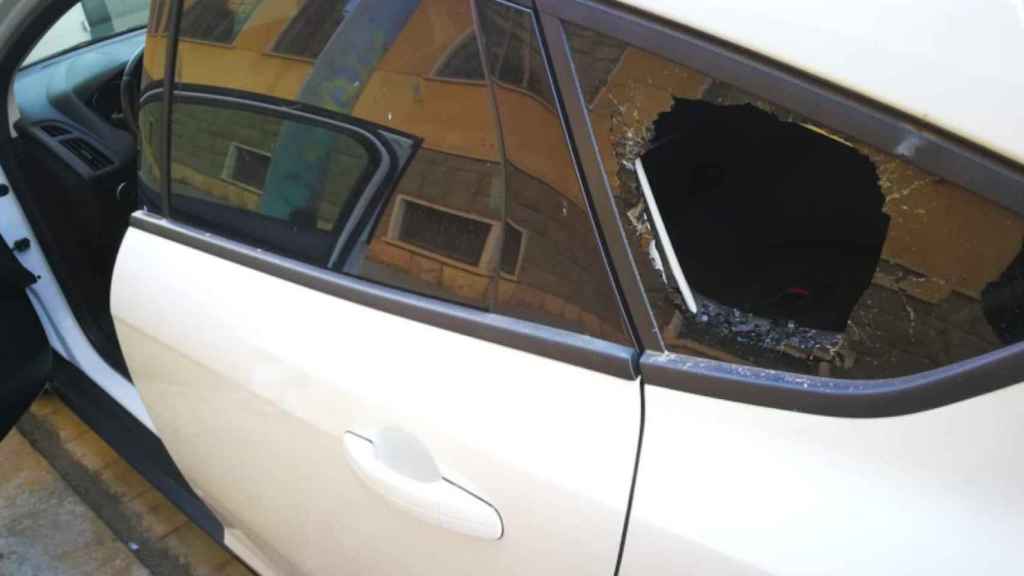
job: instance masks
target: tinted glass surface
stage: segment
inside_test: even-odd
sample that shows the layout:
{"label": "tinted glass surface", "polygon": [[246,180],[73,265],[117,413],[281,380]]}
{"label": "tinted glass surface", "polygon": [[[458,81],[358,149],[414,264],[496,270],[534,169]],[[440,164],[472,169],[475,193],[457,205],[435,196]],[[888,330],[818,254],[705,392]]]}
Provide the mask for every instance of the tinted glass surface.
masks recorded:
{"label": "tinted glass surface", "polygon": [[[550,80],[529,13],[508,10],[498,3],[461,0],[398,0],[383,2],[320,3],[314,0],[262,0],[244,19],[223,14],[223,20],[235,22],[232,46],[184,36],[179,43],[178,83],[192,92],[212,89],[240,98],[271,98],[303,104],[305,110],[363,126],[383,153],[379,178],[362,186],[354,213],[342,217],[359,227],[332,267],[336,270],[414,292],[620,342],[629,342],[555,103]],[[176,181],[185,196],[253,210],[259,202],[251,184],[229,193],[213,192],[238,165],[225,172],[229,141],[272,155],[265,186],[302,190],[299,196],[320,197],[324,185],[307,175],[332,170],[348,175],[352,171],[321,152],[324,140],[300,130],[279,130],[262,143],[249,139],[254,131],[269,129],[265,120],[224,116],[197,118],[187,106],[174,123]],[[494,92],[488,84],[481,43],[502,73]],[[214,160],[185,160],[189,154],[209,154]],[[210,213],[200,225],[213,226],[220,218]],[[475,28],[477,18],[489,22],[486,34]],[[220,140],[215,153],[201,151]],[[496,108],[506,129],[499,133]],[[186,186],[194,171],[203,175]],[[512,20],[498,26],[494,18]]]}
{"label": "tinted glass surface", "polygon": [[[218,228],[222,234],[325,266],[333,250],[333,233],[339,223],[339,216],[381,167],[371,144],[344,129],[285,120],[273,115],[228,105],[212,105],[177,102],[174,107],[172,124],[171,191],[171,216]],[[313,185],[303,187],[304,182],[295,178],[296,173],[305,176]],[[278,153],[280,146],[290,146],[292,154]]]}
{"label": "tinted glass surface", "polygon": [[[676,353],[816,375],[858,379],[900,376],[938,368],[1000,348],[1024,338],[1024,259],[1021,255],[1024,221],[1020,214],[848,137],[699,72],[593,31],[568,25],[570,45],[602,159],[664,341]],[[659,249],[635,164],[640,159],[688,285],[695,292],[697,311],[690,311],[665,263],[665,250]]]}

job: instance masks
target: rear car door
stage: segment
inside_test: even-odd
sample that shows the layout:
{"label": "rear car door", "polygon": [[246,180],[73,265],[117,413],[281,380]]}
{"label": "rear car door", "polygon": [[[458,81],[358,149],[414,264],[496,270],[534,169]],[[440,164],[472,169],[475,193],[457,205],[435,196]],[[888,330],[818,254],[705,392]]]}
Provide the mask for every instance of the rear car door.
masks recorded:
{"label": "rear car door", "polygon": [[[1024,465],[1018,445],[1024,429],[1024,247],[1024,173],[1018,165],[945,136],[913,119],[681,27],[586,1],[544,0],[553,61],[571,62],[580,81],[563,92],[575,133],[595,136],[578,148],[589,181],[610,184],[592,188],[594,200],[625,228],[609,245],[623,278],[623,289],[643,337],[644,431],[620,574],[1016,574],[1020,571]],[[735,30],[737,25],[694,7],[677,10],[712,28]],[[875,89],[891,88],[892,68],[879,61]],[[794,40],[787,61],[806,54]],[[852,51],[840,42],[843,63]]]}
{"label": "rear car door", "polygon": [[149,207],[134,216],[118,257],[112,291],[112,312],[131,374],[165,444],[189,482],[223,522],[227,544],[263,574],[405,573],[570,574],[613,573],[622,537],[641,423],[641,392],[634,367],[636,352],[574,162],[533,12],[518,5],[492,0],[403,0],[391,2],[254,0],[230,4],[197,0],[172,7],[165,26],[151,29],[147,51],[168,45],[173,78],[142,100],[143,187]]}

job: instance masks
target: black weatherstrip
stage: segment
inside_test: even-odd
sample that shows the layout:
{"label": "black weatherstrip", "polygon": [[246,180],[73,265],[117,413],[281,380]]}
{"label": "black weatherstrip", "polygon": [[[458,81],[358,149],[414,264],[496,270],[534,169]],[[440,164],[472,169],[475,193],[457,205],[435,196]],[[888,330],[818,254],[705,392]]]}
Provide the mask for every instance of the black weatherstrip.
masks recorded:
{"label": "black weatherstrip", "polygon": [[224,527],[198,497],[181,474],[160,439],[78,369],[55,353],[54,358],[55,366],[51,386],[68,406],[92,429],[98,433],[112,448],[162,494],[170,500],[198,526],[218,542],[224,543]]}
{"label": "black weatherstrip", "polygon": [[333,272],[249,247],[152,214],[137,211],[130,220],[133,227],[273,276],[368,307],[465,335],[632,381],[638,377],[634,361],[635,349],[595,338],[474,309],[413,294]]}
{"label": "black weatherstrip", "polygon": [[162,131],[162,149],[160,154],[161,164],[161,182],[160,189],[162,214],[169,214],[172,147],[171,118],[173,103],[171,96],[174,87],[177,64],[177,46],[183,0],[170,0],[170,11],[169,15],[170,23],[167,39],[165,62],[163,101],[163,111],[161,119]]}
{"label": "black weatherstrip", "polygon": [[[901,112],[794,69],[686,27],[595,0],[536,0],[549,41],[552,57],[566,103],[573,132],[577,138],[580,156],[623,288],[638,327],[657,331],[601,162],[586,107],[578,85],[561,21],[571,22],[624,41],[762,97],[848,135],[986,197],[1020,214],[1024,214],[1024,167]],[[638,368],[647,384],[733,401],[811,414],[860,418],[898,416],[936,408],[1013,385],[1024,380],[1024,342],[952,365],[906,377],[876,380],[846,380],[799,375],[666,353],[660,338],[641,330],[645,351]]]}

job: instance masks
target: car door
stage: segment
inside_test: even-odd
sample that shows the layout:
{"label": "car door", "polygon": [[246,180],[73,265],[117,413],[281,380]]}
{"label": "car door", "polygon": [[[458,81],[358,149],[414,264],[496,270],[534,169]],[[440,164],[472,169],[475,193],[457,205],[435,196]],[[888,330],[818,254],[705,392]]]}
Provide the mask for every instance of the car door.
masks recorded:
{"label": "car door", "polygon": [[[575,133],[594,135],[578,145],[589,181],[610,184],[592,194],[625,223],[624,233],[608,243],[621,247],[624,292],[629,298],[646,348],[639,364],[646,390],[643,440],[620,574],[1017,574],[1021,563],[1024,460],[1017,445],[1024,430],[1024,358],[1021,278],[1024,270],[1024,172],[1004,159],[945,137],[911,119],[691,31],[590,2],[552,0],[541,3],[554,61],[573,66],[579,79],[566,103]],[[663,5],[662,13],[689,14],[691,27],[735,31],[734,19],[707,6]],[[870,86],[879,92],[891,88],[892,68],[867,58]],[[780,41],[787,64],[808,56],[798,42]],[[784,26],[771,32],[771,40],[802,35]],[[837,41],[842,63],[857,50]],[[793,13],[780,20],[791,24],[813,16]]]}
{"label": "car door", "polygon": [[[0,334],[0,421],[0,441],[7,434],[38,395],[44,386],[52,364],[52,351],[43,328],[28,296],[27,290],[36,280],[35,276],[18,261],[5,238],[0,235],[0,316],[5,320]],[[9,187],[0,181],[0,202],[10,193]]]}
{"label": "car door", "polygon": [[[134,216],[118,257],[112,289],[112,310],[130,373],[164,442],[190,484],[224,524],[227,545],[263,574],[411,573],[613,574],[622,538],[641,424],[641,392],[634,366],[637,354],[575,165],[532,11],[493,0],[291,1],[208,2],[198,0],[173,7],[167,28],[173,76],[165,81],[166,128],[160,130],[157,106],[144,107],[143,150],[149,161],[145,178],[161,200]],[[146,49],[165,45],[155,32]]]}

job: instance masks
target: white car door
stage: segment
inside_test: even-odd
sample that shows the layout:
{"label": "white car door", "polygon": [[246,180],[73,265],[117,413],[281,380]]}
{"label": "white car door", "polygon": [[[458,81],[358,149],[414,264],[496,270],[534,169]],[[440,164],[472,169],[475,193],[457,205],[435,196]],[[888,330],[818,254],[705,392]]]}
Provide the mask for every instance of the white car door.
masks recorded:
{"label": "white car door", "polygon": [[266,0],[234,3],[186,2],[150,31],[149,50],[170,44],[170,130],[162,130],[158,92],[143,97],[143,186],[150,210],[136,214],[119,253],[112,290],[113,315],[129,368],[158,432],[190,484],[224,523],[226,543],[262,574],[612,574],[619,554],[641,426],[641,392],[635,369],[636,353],[568,144],[532,12],[497,0],[399,0],[386,2]]}
{"label": "white car door", "polygon": [[[622,209],[627,234],[608,241],[611,254],[632,253],[639,271],[633,283],[621,275],[630,310],[650,310],[649,322],[634,314],[645,351],[640,364],[646,392],[643,440],[620,574],[1018,574],[1024,558],[1024,459],[1018,445],[1024,431],[1024,243],[1024,173],[1006,160],[943,136],[918,122],[679,27],[591,3],[545,0],[545,29],[554,36],[565,30],[565,42],[552,42],[552,61],[571,60],[583,91],[566,101],[569,117],[594,135],[594,142],[577,142],[589,181],[612,184],[591,193]],[[880,94],[896,81],[929,85],[929,76],[893,76],[888,63],[861,56],[858,44],[885,41],[874,36],[839,39],[819,49],[841,55],[851,71],[865,64],[887,83],[872,85]],[[787,61],[808,57],[803,31],[820,26],[812,14],[780,10],[779,25],[756,27],[789,51]],[[712,30],[743,29],[718,2],[658,3],[661,12],[690,15],[689,24]],[[1017,115],[1015,103],[990,99],[988,113]],[[936,31],[923,25],[900,40],[914,45]],[[981,91],[1005,82],[1003,77],[973,86]],[[676,290],[685,282],[694,293],[691,303]],[[662,215],[666,235],[647,222]],[[636,192],[642,188],[658,207],[656,211]],[[977,109],[963,102],[967,117]]]}

